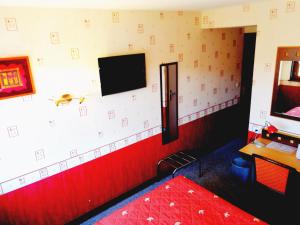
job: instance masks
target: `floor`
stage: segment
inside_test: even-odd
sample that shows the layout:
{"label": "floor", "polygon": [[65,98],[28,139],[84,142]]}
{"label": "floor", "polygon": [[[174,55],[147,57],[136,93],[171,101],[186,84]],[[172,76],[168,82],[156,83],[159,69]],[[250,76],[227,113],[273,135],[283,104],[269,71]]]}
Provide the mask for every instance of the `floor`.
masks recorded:
{"label": "floor", "polygon": [[[197,162],[186,168],[178,172],[177,175],[183,175],[216,194],[237,206],[263,220],[271,224],[288,225],[299,224],[299,221],[293,219],[293,215],[297,216],[293,212],[295,208],[288,204],[285,204],[282,198],[276,195],[255,190],[250,186],[243,183],[230,173],[231,164],[231,160],[235,157],[239,156],[238,150],[242,147],[242,143],[241,139],[236,139],[206,156],[201,159],[202,176],[199,178],[199,164]],[[109,214],[113,211],[118,209],[140,196],[149,191],[152,190],[165,181],[172,178],[170,176],[159,181],[136,193],[122,201],[110,207],[82,223],[82,225],[90,225]]]}

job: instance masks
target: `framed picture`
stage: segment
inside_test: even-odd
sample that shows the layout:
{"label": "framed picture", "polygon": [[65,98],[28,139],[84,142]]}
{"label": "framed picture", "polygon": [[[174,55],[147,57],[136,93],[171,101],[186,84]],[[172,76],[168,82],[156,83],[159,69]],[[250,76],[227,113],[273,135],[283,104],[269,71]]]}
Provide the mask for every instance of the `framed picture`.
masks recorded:
{"label": "framed picture", "polygon": [[34,84],[32,78],[29,61],[28,57],[24,57],[2,58],[0,58],[0,100],[14,97],[27,95],[35,93]]}

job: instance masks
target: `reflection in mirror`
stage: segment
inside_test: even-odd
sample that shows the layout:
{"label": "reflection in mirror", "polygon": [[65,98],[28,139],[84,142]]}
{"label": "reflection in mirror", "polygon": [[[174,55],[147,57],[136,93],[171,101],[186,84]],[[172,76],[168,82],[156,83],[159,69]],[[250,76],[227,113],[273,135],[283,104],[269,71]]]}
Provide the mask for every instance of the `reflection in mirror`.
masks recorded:
{"label": "reflection in mirror", "polygon": [[292,119],[293,118],[300,118],[300,81],[299,60],[281,60],[279,63],[277,87],[274,86],[273,96],[275,93],[277,95],[273,97],[272,115],[281,115],[284,117]]}
{"label": "reflection in mirror", "polygon": [[294,82],[300,82],[300,76],[299,65],[299,61],[280,61],[279,78],[279,85],[299,85],[300,87],[300,84]]}

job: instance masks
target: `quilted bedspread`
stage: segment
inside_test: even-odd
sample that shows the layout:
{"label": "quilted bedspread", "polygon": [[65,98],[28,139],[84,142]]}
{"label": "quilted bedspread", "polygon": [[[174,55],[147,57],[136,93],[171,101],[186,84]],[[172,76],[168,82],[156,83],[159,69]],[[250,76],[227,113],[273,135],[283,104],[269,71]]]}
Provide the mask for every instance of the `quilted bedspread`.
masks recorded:
{"label": "quilted bedspread", "polygon": [[292,109],[285,113],[285,114],[296,117],[300,117],[300,107],[296,107]]}
{"label": "quilted bedspread", "polygon": [[152,191],[142,196],[120,209],[114,212],[110,215],[97,222],[96,225],[224,225],[256,225],[267,224],[214,194],[190,180],[182,176],[179,176],[169,181],[164,183]]}

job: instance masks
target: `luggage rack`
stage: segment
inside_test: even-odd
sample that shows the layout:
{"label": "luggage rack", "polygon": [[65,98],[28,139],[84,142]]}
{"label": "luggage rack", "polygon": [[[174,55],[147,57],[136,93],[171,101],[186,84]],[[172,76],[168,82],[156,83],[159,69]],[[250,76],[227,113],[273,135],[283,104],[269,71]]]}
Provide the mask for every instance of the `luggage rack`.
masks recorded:
{"label": "luggage rack", "polygon": [[172,170],[172,178],[174,178],[176,172],[181,169],[191,164],[196,161],[197,161],[197,159],[193,153],[192,151],[181,151],[168,156],[168,157],[161,159],[157,164],[157,175],[160,176],[160,175],[163,170],[163,165],[168,170]]}

